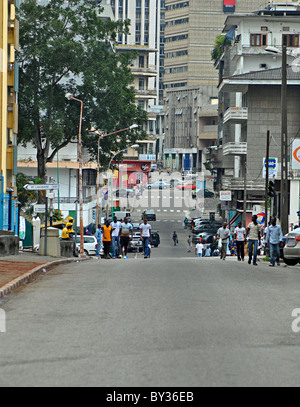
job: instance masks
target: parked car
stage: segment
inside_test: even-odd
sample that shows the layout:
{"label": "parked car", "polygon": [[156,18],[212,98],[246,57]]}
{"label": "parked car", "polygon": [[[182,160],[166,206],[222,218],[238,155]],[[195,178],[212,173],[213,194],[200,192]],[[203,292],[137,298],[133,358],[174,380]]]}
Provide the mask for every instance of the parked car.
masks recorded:
{"label": "parked car", "polygon": [[139,232],[140,230],[140,223],[134,223],[132,224],[133,228],[133,232],[136,233],[134,232]]}
{"label": "parked car", "polygon": [[215,195],[214,192],[210,191],[206,189],[204,191],[204,197],[207,198],[214,198]]}
{"label": "parked car", "polygon": [[156,249],[160,244],[160,236],[158,232],[152,232],[152,247],[153,245]]}
{"label": "parked car", "polygon": [[197,235],[201,233],[206,233],[204,232],[211,234],[217,234],[218,228],[213,228],[209,225],[200,225],[200,226],[195,228],[192,232],[192,233]]}
{"label": "parked car", "polygon": [[167,182],[161,181],[157,181],[151,184],[148,184],[147,187],[149,189],[159,189],[161,190],[166,189],[170,189],[171,187],[171,185],[166,183]]}
{"label": "parked car", "polygon": [[130,242],[128,248],[128,252],[135,252],[142,251],[143,249],[143,244],[141,240],[140,236],[134,236],[132,240]]}
{"label": "parked car", "polygon": [[135,195],[135,194],[134,190],[130,189],[118,189],[117,191],[116,189],[115,196],[118,198],[123,198],[134,197]]}
{"label": "parked car", "polygon": [[146,220],[150,221],[156,221],[156,215],[154,211],[152,210],[147,210],[143,212],[142,216],[142,220],[148,219]]}
{"label": "parked car", "polygon": [[[202,238],[203,243],[206,243],[206,241],[210,236],[214,236],[208,233],[204,232],[202,233],[197,234],[199,235],[194,235],[192,239],[192,243],[196,245],[196,244],[200,242],[201,238]],[[210,243],[212,243],[213,242],[212,238]]]}
{"label": "parked car", "polygon": [[[97,245],[97,241],[95,237],[96,236],[84,236],[84,250],[85,254],[89,256],[93,256],[96,255]],[[81,237],[78,235],[77,234],[76,241],[76,245],[78,249],[79,251],[80,249],[80,241]],[[102,256],[103,254],[103,248],[101,247],[100,255]]]}
{"label": "parked car", "polygon": [[300,261],[300,229],[296,229],[288,234],[286,240],[286,244],[284,248],[284,261],[287,265],[292,266],[293,266],[297,265]]}
{"label": "parked car", "polygon": [[182,176],[185,179],[190,179],[197,178],[197,174],[196,174],[191,171],[183,171]]}
{"label": "parked car", "polygon": [[188,182],[184,182],[180,184],[177,187],[178,190],[196,190],[196,185],[192,184],[194,183]]}

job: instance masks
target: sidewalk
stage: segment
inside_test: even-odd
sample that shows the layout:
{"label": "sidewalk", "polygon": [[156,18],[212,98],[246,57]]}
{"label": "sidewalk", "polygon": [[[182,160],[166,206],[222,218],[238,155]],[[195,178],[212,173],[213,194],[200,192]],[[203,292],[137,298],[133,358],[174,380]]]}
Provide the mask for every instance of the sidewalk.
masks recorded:
{"label": "sidewalk", "polygon": [[31,253],[21,253],[17,256],[11,256],[0,258],[0,299],[6,295],[9,294],[22,285],[27,284],[39,275],[48,271],[60,265],[84,260],[76,258],[70,258],[56,259],[51,257],[41,256]]}

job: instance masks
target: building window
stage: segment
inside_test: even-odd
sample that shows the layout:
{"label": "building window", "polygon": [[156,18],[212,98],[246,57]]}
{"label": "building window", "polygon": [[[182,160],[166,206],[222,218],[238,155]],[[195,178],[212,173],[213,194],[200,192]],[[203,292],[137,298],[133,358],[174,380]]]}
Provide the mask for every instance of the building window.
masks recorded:
{"label": "building window", "polygon": [[299,47],[299,34],[284,34],[283,37],[283,46],[292,47]]}
{"label": "building window", "polygon": [[250,39],[250,45],[253,47],[263,47],[267,46],[268,40],[267,42],[268,37],[267,34],[251,34]]}
{"label": "building window", "polygon": [[142,78],[140,78],[139,81],[139,90],[145,90],[145,80]]}

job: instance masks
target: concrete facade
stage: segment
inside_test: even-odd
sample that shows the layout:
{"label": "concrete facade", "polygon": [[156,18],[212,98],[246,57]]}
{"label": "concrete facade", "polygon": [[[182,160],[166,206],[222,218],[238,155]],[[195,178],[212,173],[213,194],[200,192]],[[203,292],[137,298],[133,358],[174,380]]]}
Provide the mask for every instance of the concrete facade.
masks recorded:
{"label": "concrete facade", "polygon": [[218,138],[217,127],[217,90],[215,86],[212,85],[208,86],[201,86],[175,90],[171,90],[167,92],[165,122],[165,148],[164,152],[165,160],[165,166],[169,167],[174,170],[188,170],[193,169],[199,171],[203,170],[203,150],[212,144]]}
{"label": "concrete facade", "polygon": [[15,54],[19,47],[19,23],[16,17],[16,8],[20,2],[15,1],[1,0],[0,3],[0,171],[3,176],[3,183],[2,188],[5,193],[7,187],[15,187],[16,163],[18,123],[18,65],[16,61]]}
{"label": "concrete facade", "polygon": [[[165,19],[166,23],[165,34],[165,70],[164,81],[166,89],[177,87],[186,87],[197,86],[201,84],[208,85],[214,84],[217,85],[217,74],[213,66],[211,59],[211,53],[214,47],[215,39],[222,31],[228,13],[224,13],[223,2],[221,1],[191,0],[187,1],[179,0],[166,0],[166,15]],[[248,1],[236,1],[235,13],[250,12],[261,8],[262,0],[250,0]]]}
{"label": "concrete facade", "polygon": [[[280,218],[281,152],[281,102],[282,72],[281,47],[288,41],[288,55],[292,55],[294,49],[298,47],[298,41],[300,33],[300,10],[298,2],[278,10],[276,2],[270,8],[255,14],[232,16],[225,21],[224,33],[234,28],[235,32],[232,44],[225,47],[222,55],[216,64],[219,69],[219,136],[217,146],[208,150],[207,159],[208,167],[217,174],[217,185],[220,190],[232,190],[233,194],[231,209],[244,212],[244,197],[247,201],[247,211],[252,212],[257,205],[264,206],[265,196],[265,177],[264,160],[266,156],[267,132],[271,134],[270,157],[278,160],[277,172],[274,176],[276,187],[276,195],[274,201],[274,213]],[[298,114],[300,107],[300,75],[292,65],[295,57],[290,56],[288,60],[287,79],[288,90],[287,101],[289,153],[292,157],[292,141],[300,137],[300,119]],[[293,173],[293,178],[290,182],[290,225],[298,222],[296,207],[299,205],[299,188],[296,184],[299,174]],[[273,53],[268,52],[268,47],[273,47]]]}

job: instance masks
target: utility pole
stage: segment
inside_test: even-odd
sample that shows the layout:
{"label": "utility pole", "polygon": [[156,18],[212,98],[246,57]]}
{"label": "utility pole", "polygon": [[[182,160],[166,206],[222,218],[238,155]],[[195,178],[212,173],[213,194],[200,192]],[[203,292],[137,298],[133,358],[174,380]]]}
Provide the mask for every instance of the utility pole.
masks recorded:
{"label": "utility pole", "polygon": [[281,206],[281,225],[283,233],[284,234],[288,233],[289,229],[288,219],[289,215],[289,201],[288,196],[289,192],[288,187],[288,136],[287,113],[287,47],[284,45],[282,55],[282,83],[281,102],[282,118],[281,141]]}
{"label": "utility pole", "polygon": [[267,134],[267,139],[266,158],[266,178],[265,197],[265,227],[269,226],[268,225],[268,204],[269,198],[268,200],[269,194],[268,196],[269,184],[269,168],[270,150],[270,131],[268,131]]}
{"label": "utility pole", "polygon": [[243,225],[246,229],[247,225],[247,157],[245,154],[244,165],[244,194],[243,211]]}

